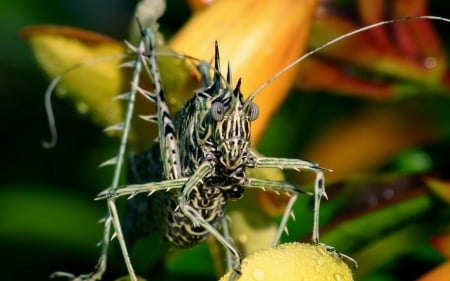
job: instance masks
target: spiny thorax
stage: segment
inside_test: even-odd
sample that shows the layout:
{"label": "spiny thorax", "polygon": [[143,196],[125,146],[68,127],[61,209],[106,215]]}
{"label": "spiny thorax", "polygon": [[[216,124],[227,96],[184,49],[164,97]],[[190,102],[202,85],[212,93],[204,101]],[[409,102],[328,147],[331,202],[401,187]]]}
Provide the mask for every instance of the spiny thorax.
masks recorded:
{"label": "spiny thorax", "polygon": [[254,120],[255,115],[250,113],[257,107],[253,103],[247,107],[240,89],[240,79],[235,89],[231,89],[231,74],[229,69],[226,83],[220,72],[218,50],[216,50],[216,58],[214,79],[210,79],[208,72],[202,73],[203,81],[206,85],[195,92],[194,97],[185,104],[175,117],[174,122],[180,146],[182,172],[184,176],[190,176],[203,161],[212,161],[213,166],[221,166],[226,170],[234,170],[244,165],[250,148],[250,121]]}

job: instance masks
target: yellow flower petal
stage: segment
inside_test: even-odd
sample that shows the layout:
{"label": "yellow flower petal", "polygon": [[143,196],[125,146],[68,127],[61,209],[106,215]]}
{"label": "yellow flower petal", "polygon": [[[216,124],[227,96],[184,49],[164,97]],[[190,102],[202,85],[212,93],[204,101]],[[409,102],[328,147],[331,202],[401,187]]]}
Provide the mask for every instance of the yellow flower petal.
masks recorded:
{"label": "yellow flower petal", "polygon": [[[125,55],[126,49],[124,44],[111,38],[92,32],[71,27],[45,25],[28,27],[22,30],[22,35],[28,39],[38,63],[50,78],[63,74],[57,88],[57,93],[64,95],[71,99],[80,113],[87,114],[94,122],[103,127],[108,127],[123,122],[124,116],[124,103],[112,98],[129,90],[132,70],[118,68],[124,60],[117,58]],[[194,89],[198,87],[198,77],[193,76],[183,59],[172,57],[163,56],[158,59],[164,86],[168,94],[167,101],[173,112],[178,110],[187,98],[191,97]],[[130,142],[134,150],[141,151],[147,149],[152,144],[157,132],[153,126],[137,116],[142,115],[149,115],[154,113],[154,107],[142,95],[137,95],[136,109],[132,123],[132,130],[130,136]],[[147,76],[143,76],[140,86],[151,91],[151,84]],[[167,51],[164,40],[158,35],[157,47],[158,51]],[[130,57],[129,61],[135,59]]]}
{"label": "yellow flower petal", "polygon": [[[327,251],[324,246],[298,243],[286,243],[273,248],[258,251],[243,260],[242,269],[242,275],[237,281],[270,281],[274,280],[293,281],[301,280],[316,281],[351,281],[353,278],[350,268],[340,259],[335,257]],[[230,271],[219,280],[221,281],[228,281],[230,276]]]}
{"label": "yellow flower petal", "polygon": [[[34,26],[23,29],[21,34],[29,40],[37,60],[48,76],[52,78],[77,65],[84,62],[91,62],[97,59],[125,53],[125,49],[123,43],[102,35],[70,27],[54,26]],[[113,96],[120,94],[122,86],[122,75],[119,68],[120,60],[112,59],[94,65],[82,66],[64,74],[57,89],[58,93],[62,95],[66,94],[75,101],[78,110],[82,113],[88,113],[96,123],[105,126],[121,122],[123,118],[123,110],[120,103],[112,100]]]}

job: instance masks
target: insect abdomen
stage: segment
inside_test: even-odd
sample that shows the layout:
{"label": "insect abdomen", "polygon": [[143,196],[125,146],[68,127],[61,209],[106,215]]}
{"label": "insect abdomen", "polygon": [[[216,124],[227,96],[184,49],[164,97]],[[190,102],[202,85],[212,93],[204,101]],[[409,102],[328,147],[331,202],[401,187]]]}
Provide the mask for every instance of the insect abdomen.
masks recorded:
{"label": "insect abdomen", "polygon": [[[147,194],[139,194],[128,200],[122,226],[125,240],[128,246],[132,246],[137,238],[145,236],[154,233],[160,232],[162,229],[160,221],[163,215],[160,208],[163,193],[158,192],[151,196],[147,196]],[[128,169],[127,173],[128,183],[138,184],[162,180],[162,167],[160,159],[160,150],[159,145],[153,145],[150,149],[143,153],[137,154],[131,154],[128,159]]]}
{"label": "insect abdomen", "polygon": [[[167,220],[164,226],[164,239],[177,247],[184,248],[192,247],[206,239],[210,234],[207,230],[191,221],[177,206],[177,195],[166,193],[167,196],[165,201],[166,203],[164,212]],[[202,218],[214,227],[218,229],[225,214],[226,200],[223,192],[217,188],[211,188],[205,187],[191,193],[188,204],[201,214]]]}
{"label": "insect abdomen", "polygon": [[[178,208],[178,198],[179,190],[172,191],[159,191],[149,196],[146,194],[140,194],[132,198],[128,202],[123,227],[125,239],[128,245],[131,246],[137,238],[154,233],[160,232],[164,240],[180,248],[186,248],[194,246],[204,240],[209,236],[209,232],[202,227],[194,225],[192,221]],[[190,194],[188,204],[201,214],[206,221],[216,228],[219,228],[225,212],[227,193],[227,183],[217,179],[211,179]],[[129,156],[128,174],[129,182],[134,183],[142,183],[161,180],[162,170],[159,149],[159,145],[155,144],[151,149],[141,154],[134,154]]]}

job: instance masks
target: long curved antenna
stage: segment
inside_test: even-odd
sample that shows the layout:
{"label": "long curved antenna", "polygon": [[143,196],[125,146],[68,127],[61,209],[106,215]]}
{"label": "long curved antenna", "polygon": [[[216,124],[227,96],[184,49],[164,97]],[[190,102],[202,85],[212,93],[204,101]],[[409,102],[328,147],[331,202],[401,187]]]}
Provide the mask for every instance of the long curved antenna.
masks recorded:
{"label": "long curved antenna", "polygon": [[50,132],[50,141],[42,141],[42,146],[45,148],[49,149],[55,146],[57,142],[57,131],[51,100],[52,93],[53,93],[55,88],[59,82],[61,80],[62,76],[58,76],[52,80],[50,84],[45,93],[44,101],[45,105],[45,109],[47,116],[48,123]]}
{"label": "long curved antenna", "polygon": [[313,50],[306,53],[302,56],[295,60],[265,82],[250,95],[247,100],[245,104],[252,102],[255,97],[258,94],[271,83],[292,68],[305,59],[314,54],[325,48],[338,42],[346,38],[376,27],[393,23],[404,21],[419,19],[425,19],[445,21],[446,22],[450,22],[450,19],[444,18],[444,17],[424,15],[425,16],[412,16],[395,19],[383,21],[360,28],[353,31],[340,36],[336,38],[325,43],[319,47]]}
{"label": "long curved antenna", "polygon": [[53,79],[46,90],[44,100],[46,114],[50,131],[50,141],[43,141],[42,144],[43,147],[48,149],[53,148],[56,144],[58,139],[57,134],[57,130],[56,125],[51,99],[52,95],[63,76],[81,67],[87,67],[114,59],[122,59],[130,55],[122,53],[123,54],[118,54],[107,56],[97,59],[86,62],[76,64],[65,70],[60,74]]}

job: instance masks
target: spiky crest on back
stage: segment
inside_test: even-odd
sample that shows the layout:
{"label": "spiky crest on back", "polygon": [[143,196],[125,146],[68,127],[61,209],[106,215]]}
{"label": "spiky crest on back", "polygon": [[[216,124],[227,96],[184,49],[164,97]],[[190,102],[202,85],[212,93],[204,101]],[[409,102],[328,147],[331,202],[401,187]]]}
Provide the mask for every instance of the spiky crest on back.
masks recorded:
{"label": "spiky crest on back", "polygon": [[248,108],[244,107],[243,95],[240,90],[241,81],[240,78],[234,90],[231,87],[231,70],[228,64],[227,78],[225,84],[220,69],[220,58],[217,41],[215,47],[214,75],[212,80],[208,71],[202,71],[203,87],[196,91],[193,98],[186,102],[185,106],[177,113],[174,120],[180,145],[182,167],[184,176],[191,174],[204,159],[216,160],[215,165],[221,165],[225,169],[234,169],[245,164],[246,157],[241,156],[249,154],[250,142],[250,122],[256,119],[258,110],[256,104],[252,103]]}

